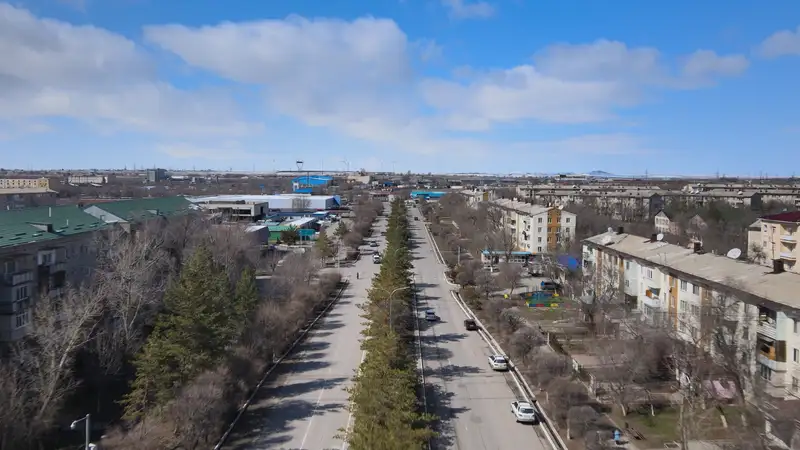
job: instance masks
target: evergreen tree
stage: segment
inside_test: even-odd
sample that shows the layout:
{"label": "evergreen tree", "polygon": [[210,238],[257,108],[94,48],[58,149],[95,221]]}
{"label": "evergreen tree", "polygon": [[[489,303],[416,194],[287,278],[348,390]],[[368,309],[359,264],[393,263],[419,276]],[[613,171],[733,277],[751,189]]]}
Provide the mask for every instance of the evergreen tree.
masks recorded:
{"label": "evergreen tree", "polygon": [[315,246],[323,262],[328,258],[334,257],[336,251],[329,238],[324,230],[319,232],[319,234]]}
{"label": "evergreen tree", "polygon": [[173,397],[175,386],[180,386],[203,371],[212,368],[225,353],[226,348],[236,335],[238,330],[235,325],[236,311],[229,305],[233,296],[225,269],[214,262],[211,252],[205,247],[199,247],[181,273],[179,280],[168,289],[164,298],[166,311],[158,318],[153,332],[142,350],[135,358],[136,377],[124,401],[127,419],[135,419],[152,407],[162,406]]}
{"label": "evergreen tree", "polygon": [[234,309],[236,313],[236,321],[235,325],[240,332],[248,321],[251,315],[255,310],[259,302],[260,298],[254,270],[248,267],[244,269],[237,283],[234,298]]}
{"label": "evergreen tree", "polygon": [[335,237],[339,238],[340,239],[349,232],[349,230],[345,222],[344,221],[340,221],[334,233]]}
{"label": "evergreen tree", "polygon": [[295,227],[291,227],[288,229],[280,232],[280,241],[281,241],[289,245],[293,245],[299,240],[299,236],[298,231]]}

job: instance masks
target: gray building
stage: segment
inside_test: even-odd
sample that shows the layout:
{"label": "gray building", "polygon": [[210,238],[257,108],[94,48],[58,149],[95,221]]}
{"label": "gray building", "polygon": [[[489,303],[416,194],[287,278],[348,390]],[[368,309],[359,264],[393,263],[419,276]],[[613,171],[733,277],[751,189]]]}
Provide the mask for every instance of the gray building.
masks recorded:
{"label": "gray building", "polygon": [[151,183],[155,183],[167,180],[169,178],[166,170],[157,168],[155,169],[151,169],[147,170],[147,181]]}

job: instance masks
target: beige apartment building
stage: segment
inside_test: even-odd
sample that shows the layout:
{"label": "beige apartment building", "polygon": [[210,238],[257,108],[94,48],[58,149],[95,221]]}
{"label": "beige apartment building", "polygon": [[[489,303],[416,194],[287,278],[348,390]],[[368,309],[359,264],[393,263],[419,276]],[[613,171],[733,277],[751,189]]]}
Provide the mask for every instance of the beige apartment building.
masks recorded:
{"label": "beige apartment building", "polygon": [[29,206],[50,205],[55,203],[55,196],[56,192],[50,189],[50,182],[48,178],[0,178],[0,210],[15,209]]}
{"label": "beige apartment building", "polygon": [[781,265],[785,271],[800,274],[800,266],[798,262],[798,241],[800,241],[800,211],[793,211],[765,216],[760,218],[748,228],[748,250],[751,254],[753,260],[765,266]]}
{"label": "beige apartment building", "polygon": [[513,237],[519,251],[525,251],[537,254],[543,254],[554,253],[570,243],[575,237],[576,215],[557,207],[548,207],[521,202],[515,199],[498,199],[488,202],[491,207],[499,208],[503,213],[503,225]]}
{"label": "beige apartment building", "polygon": [[[711,333],[701,319],[702,311],[715,299],[726,298],[732,306],[725,312],[737,327],[732,332],[742,340],[740,345],[754,356],[751,362],[753,372],[765,381],[769,395],[782,399],[800,398],[800,296],[800,275],[783,271],[781,267],[767,268],[744,261],[704,252],[698,243],[689,248],[626,233],[622,230],[611,230],[583,241],[583,273],[599,286],[620,286],[621,296],[645,321],[665,325],[673,331],[675,337],[701,345]],[[726,385],[727,380],[717,380]]]}

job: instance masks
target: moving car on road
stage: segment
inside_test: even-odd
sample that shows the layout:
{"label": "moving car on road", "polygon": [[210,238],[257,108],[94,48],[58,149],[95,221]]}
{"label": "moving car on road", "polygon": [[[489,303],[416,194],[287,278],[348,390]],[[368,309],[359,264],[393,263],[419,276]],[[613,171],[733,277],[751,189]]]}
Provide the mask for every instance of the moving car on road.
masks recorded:
{"label": "moving car on road", "polygon": [[369,244],[369,246],[374,248],[379,246],[379,244],[375,241],[370,241]]}
{"label": "moving car on road", "polygon": [[501,355],[493,355],[488,357],[488,361],[491,368],[496,371],[503,371],[509,369],[508,361],[506,357]]}
{"label": "moving car on road", "polygon": [[377,254],[373,254],[372,259],[373,259],[373,263],[378,264],[382,263],[381,262],[381,257],[380,255],[376,253]]}
{"label": "moving car on road", "polygon": [[511,411],[515,416],[516,422],[521,423],[537,423],[537,418],[535,410],[531,404],[526,402],[513,401],[515,402],[511,402]]}
{"label": "moving car on road", "polygon": [[468,319],[464,320],[464,325],[466,329],[466,330],[471,331],[478,330],[478,326],[475,320],[473,319]]}
{"label": "moving car on road", "polygon": [[439,320],[439,318],[433,310],[429,309],[425,311],[425,319],[430,322],[434,322]]}

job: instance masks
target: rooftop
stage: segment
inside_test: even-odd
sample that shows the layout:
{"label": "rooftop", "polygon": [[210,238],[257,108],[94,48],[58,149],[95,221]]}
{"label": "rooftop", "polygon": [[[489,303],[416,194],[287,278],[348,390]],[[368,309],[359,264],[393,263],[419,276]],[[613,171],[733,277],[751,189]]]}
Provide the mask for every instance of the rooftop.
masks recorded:
{"label": "rooftop", "polygon": [[606,232],[583,240],[597,247],[603,247],[653,265],[658,266],[699,279],[725,286],[731,286],[731,282],[735,283],[737,289],[759,298],[796,309],[800,309],[800,298],[797,294],[800,290],[800,275],[787,272],[776,274],[769,268],[739,260],[734,260],[725,256],[708,253],[696,253],[685,247],[664,242],[654,242],[647,238],[625,233]]}
{"label": "rooftop", "polygon": [[327,200],[336,197],[331,195],[316,195],[294,194],[277,194],[273,195],[223,195],[203,197],[188,198],[186,199],[194,203],[219,202],[230,202],[243,201],[247,203],[259,203],[268,202],[271,200],[301,198],[312,200],[317,199],[323,199]]}
{"label": "rooftop", "polygon": [[786,212],[764,216],[760,218],[763,220],[781,222],[800,223],[800,211],[793,211],[791,212]]}
{"label": "rooftop", "polygon": [[132,221],[145,220],[159,216],[173,216],[185,214],[193,209],[191,202],[184,197],[164,197],[160,198],[155,198],[124,200],[93,205],[103,211],[127,221]]}
{"label": "rooftop", "polygon": [[94,231],[105,226],[104,222],[86,213],[75,205],[67,206],[37,207],[14,210],[0,211],[0,247],[8,247],[49,240]]}
{"label": "rooftop", "polygon": [[290,222],[285,223],[285,226],[292,227],[300,227],[313,222],[317,221],[319,219],[312,217],[304,217],[292,221]]}
{"label": "rooftop", "polygon": [[533,216],[545,213],[552,208],[539,205],[529,204],[527,203],[509,199],[497,199],[490,202],[502,208],[513,210],[528,215]]}

